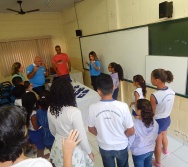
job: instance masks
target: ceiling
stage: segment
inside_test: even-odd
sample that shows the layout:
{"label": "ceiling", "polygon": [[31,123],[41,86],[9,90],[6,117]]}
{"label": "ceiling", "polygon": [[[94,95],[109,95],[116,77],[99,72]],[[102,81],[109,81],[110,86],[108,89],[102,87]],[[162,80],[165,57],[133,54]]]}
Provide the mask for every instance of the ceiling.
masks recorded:
{"label": "ceiling", "polygon": [[[70,6],[73,6],[74,2],[79,2],[83,0],[22,0],[22,9],[25,11],[27,11],[35,9],[40,9],[39,13],[40,12],[60,12],[64,10],[66,8]],[[14,12],[6,10],[6,8],[9,8],[15,10],[20,10],[19,3],[18,5],[17,0],[0,0],[0,13],[14,13]]]}

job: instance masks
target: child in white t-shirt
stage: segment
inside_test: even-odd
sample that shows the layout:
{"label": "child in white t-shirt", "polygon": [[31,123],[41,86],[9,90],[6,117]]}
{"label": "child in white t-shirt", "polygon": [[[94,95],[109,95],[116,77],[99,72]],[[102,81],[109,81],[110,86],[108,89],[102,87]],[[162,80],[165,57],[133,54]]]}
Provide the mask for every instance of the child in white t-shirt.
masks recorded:
{"label": "child in white t-shirt", "polygon": [[44,155],[44,152],[45,146],[43,142],[43,138],[41,126],[40,128],[37,123],[37,119],[36,114],[38,105],[37,104],[37,99],[34,93],[32,92],[27,92],[23,94],[22,99],[22,106],[25,107],[27,114],[27,126],[29,130],[28,135],[29,133],[29,142],[37,147],[37,157],[49,158],[49,154]]}
{"label": "child in white t-shirt", "polygon": [[138,99],[142,99],[146,97],[146,92],[147,94],[146,88],[146,84],[144,79],[143,76],[139,75],[135,75],[133,78],[133,83],[136,88],[135,92],[134,90],[133,100],[130,105],[131,108],[132,106],[132,115],[136,118],[140,118],[138,117],[137,116],[137,115],[135,111],[135,106]]}
{"label": "child in white t-shirt", "polygon": [[171,88],[166,86],[165,83],[170,83],[174,80],[172,72],[171,71],[167,71],[163,69],[156,69],[152,71],[151,76],[151,84],[157,87],[157,91],[152,94],[151,95],[150,99],[155,116],[154,117],[156,121],[157,121],[159,125],[159,129],[155,150],[155,159],[153,159],[153,164],[157,167],[161,167],[161,152],[162,152],[167,155],[169,154],[168,149],[167,151],[168,144],[168,140],[166,136],[166,132],[171,123],[170,114],[172,110],[174,102],[175,97],[175,93]]}
{"label": "child in white t-shirt", "polygon": [[97,136],[97,139],[104,166],[106,167],[115,166],[115,158],[117,163],[117,166],[121,166],[128,167],[128,153],[127,149],[128,143],[128,137],[134,134],[134,130],[132,118],[127,104],[119,101],[117,101],[112,98],[113,86],[113,82],[111,76],[106,74],[102,74],[104,75],[99,76],[97,82],[97,90],[100,96],[101,96],[101,100],[97,103],[93,104],[89,107],[88,128],[91,133]]}

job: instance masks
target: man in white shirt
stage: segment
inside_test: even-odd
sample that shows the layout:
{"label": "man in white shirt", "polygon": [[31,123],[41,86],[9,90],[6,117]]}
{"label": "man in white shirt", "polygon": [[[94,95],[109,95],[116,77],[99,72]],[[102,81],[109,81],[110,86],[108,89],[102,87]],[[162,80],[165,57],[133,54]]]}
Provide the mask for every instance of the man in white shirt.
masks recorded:
{"label": "man in white shirt", "polygon": [[97,81],[97,90],[100,96],[101,96],[101,100],[97,103],[93,104],[89,107],[88,130],[93,134],[97,136],[98,143],[104,166],[107,167],[115,167],[115,157],[116,159],[118,167],[128,167],[128,153],[127,149],[128,143],[128,137],[134,134],[134,130],[132,118],[127,104],[122,102],[117,101],[112,98],[113,88],[113,83],[112,79],[110,75],[104,74],[99,77]]}

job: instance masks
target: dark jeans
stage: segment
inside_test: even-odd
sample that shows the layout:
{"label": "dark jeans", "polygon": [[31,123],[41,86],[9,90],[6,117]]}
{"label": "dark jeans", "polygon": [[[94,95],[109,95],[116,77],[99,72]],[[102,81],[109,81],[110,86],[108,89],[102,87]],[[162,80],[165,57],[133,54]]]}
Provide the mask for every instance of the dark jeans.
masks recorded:
{"label": "dark jeans", "polygon": [[71,82],[73,80],[70,79],[70,75],[68,74],[64,75],[58,76],[57,77],[53,77],[53,82],[58,79],[61,78],[61,77],[66,79]]}
{"label": "dark jeans", "polygon": [[97,80],[98,76],[91,76],[91,83],[93,87],[94,90],[97,91]]}
{"label": "dark jeans", "polygon": [[32,89],[34,91],[35,91],[39,96],[41,91],[42,93],[45,89],[45,86],[43,85],[44,86],[39,86]]}
{"label": "dark jeans", "polygon": [[101,155],[103,163],[103,166],[106,167],[116,167],[115,163],[115,159],[116,157],[117,167],[129,167],[128,160],[128,153],[127,148],[122,150],[104,150],[99,147],[99,148]]}
{"label": "dark jeans", "polygon": [[118,86],[114,91],[112,97],[114,100],[117,100],[119,90]]}
{"label": "dark jeans", "polygon": [[152,159],[153,151],[151,152],[149,152],[145,154],[137,156],[132,155],[134,164],[134,167],[152,167]]}

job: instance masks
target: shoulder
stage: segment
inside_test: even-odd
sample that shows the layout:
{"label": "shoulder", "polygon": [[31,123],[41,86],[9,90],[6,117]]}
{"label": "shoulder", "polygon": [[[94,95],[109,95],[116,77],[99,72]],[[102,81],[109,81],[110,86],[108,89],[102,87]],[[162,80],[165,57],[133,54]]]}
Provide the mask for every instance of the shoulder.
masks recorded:
{"label": "shoulder", "polygon": [[76,107],[70,106],[67,107],[63,107],[63,110],[66,109],[68,114],[72,115],[77,114],[82,112]]}
{"label": "shoulder", "polygon": [[41,158],[31,158],[24,160],[12,166],[15,167],[22,167],[26,166],[31,167],[52,167],[51,163],[46,160],[47,159]]}
{"label": "shoulder", "polygon": [[168,90],[173,94],[175,94],[175,91],[170,87],[168,87]]}
{"label": "shoulder", "polygon": [[93,108],[98,107],[101,105],[103,105],[101,101],[99,101],[99,102],[91,104],[89,107],[89,108]]}
{"label": "shoulder", "polygon": [[129,111],[129,107],[128,107],[127,103],[115,100],[112,102],[121,109],[128,111]]}
{"label": "shoulder", "polygon": [[29,64],[31,65],[27,66],[27,70],[29,68],[33,68],[33,64]]}
{"label": "shoulder", "polygon": [[13,78],[21,75],[18,74],[15,74],[11,77]]}
{"label": "shoulder", "polygon": [[31,65],[30,65],[26,68],[26,72],[29,73],[33,70],[34,67],[32,63]]}
{"label": "shoulder", "polygon": [[35,115],[36,115],[37,111],[36,113],[36,110],[33,110],[31,114],[31,117]]}

